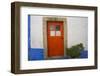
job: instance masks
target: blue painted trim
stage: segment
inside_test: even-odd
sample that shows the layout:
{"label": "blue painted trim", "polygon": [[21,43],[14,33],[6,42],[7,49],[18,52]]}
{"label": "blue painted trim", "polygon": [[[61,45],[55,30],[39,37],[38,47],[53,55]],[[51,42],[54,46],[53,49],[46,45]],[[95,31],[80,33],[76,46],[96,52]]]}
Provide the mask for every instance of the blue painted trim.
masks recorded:
{"label": "blue painted trim", "polygon": [[83,50],[82,52],[81,50],[80,57],[81,58],[88,58],[88,51],[87,50]]}
{"label": "blue painted trim", "polygon": [[31,42],[30,35],[30,24],[31,22],[30,15],[28,15],[28,51],[29,51],[31,47],[30,42]]}
{"label": "blue painted trim", "polygon": [[44,49],[42,48],[31,48],[28,52],[28,59],[29,61],[38,60],[44,60]]}

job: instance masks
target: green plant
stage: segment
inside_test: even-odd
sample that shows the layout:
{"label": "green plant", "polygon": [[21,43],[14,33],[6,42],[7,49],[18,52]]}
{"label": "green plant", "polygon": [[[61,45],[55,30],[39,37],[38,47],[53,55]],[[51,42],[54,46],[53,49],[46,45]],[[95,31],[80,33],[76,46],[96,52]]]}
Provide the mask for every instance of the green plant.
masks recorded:
{"label": "green plant", "polygon": [[67,48],[66,50],[67,56],[69,56],[71,58],[79,58],[80,54],[80,53],[84,48],[82,43],[75,45],[70,48]]}

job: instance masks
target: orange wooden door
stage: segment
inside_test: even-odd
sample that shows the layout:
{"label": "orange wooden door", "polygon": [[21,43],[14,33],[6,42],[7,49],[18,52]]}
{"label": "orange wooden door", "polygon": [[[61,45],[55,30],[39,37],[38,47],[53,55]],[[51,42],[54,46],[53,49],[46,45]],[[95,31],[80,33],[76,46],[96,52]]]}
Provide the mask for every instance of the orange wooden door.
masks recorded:
{"label": "orange wooden door", "polygon": [[48,21],[47,24],[47,39],[48,53],[48,57],[57,57],[64,56],[64,38],[63,25],[63,21]]}

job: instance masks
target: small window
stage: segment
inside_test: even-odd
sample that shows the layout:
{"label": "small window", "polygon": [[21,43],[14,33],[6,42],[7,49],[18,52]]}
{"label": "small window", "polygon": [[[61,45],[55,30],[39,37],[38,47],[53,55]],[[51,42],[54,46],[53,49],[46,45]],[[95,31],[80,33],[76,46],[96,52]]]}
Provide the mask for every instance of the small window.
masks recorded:
{"label": "small window", "polygon": [[56,25],[56,31],[60,31],[60,25]]}
{"label": "small window", "polygon": [[56,31],[56,36],[61,36],[61,31]]}
{"label": "small window", "polygon": [[55,31],[50,31],[50,36],[55,36]]}
{"label": "small window", "polygon": [[52,24],[50,27],[50,31],[54,31],[55,29],[55,28]]}

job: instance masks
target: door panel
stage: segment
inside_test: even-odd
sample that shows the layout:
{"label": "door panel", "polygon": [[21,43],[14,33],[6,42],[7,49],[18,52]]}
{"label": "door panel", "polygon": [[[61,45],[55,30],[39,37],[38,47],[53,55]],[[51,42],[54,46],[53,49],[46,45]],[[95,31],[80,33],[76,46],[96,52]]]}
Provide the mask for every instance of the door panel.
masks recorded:
{"label": "door panel", "polygon": [[60,56],[64,56],[64,38],[63,34],[64,36],[63,29],[63,22],[61,21],[48,21],[47,24],[47,41],[48,45],[47,43],[48,49],[48,57],[53,57]]}

